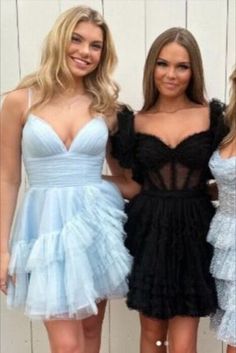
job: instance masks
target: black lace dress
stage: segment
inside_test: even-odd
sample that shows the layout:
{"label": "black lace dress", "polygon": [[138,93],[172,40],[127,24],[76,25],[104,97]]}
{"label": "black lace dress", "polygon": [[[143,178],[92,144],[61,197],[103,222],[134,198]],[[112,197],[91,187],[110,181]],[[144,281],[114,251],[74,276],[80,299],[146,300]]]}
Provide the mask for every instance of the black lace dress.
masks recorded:
{"label": "black lace dress", "polygon": [[209,158],[226,132],[223,123],[223,105],[214,99],[210,104],[210,128],[205,131],[191,135],[178,144],[176,148],[169,147],[157,137],[143,133],[135,133],[134,128],[134,116],[132,112],[126,109],[118,115],[119,131],[111,138],[112,144],[112,153],[119,161],[122,167],[133,169],[133,178],[142,185],[142,191],[127,204],[128,220],[125,227],[127,233],[126,246],[134,257],[134,263],[129,279],[129,291],[127,299],[128,307],[135,309],[150,317],[165,319],[171,318],[177,315],[194,316],[205,316],[215,311],[217,304],[216,293],[214,281],[209,272],[209,267],[212,255],[212,246],[205,241],[209,226],[215,211],[207,193],[206,186],[207,180],[211,177],[208,165]]}

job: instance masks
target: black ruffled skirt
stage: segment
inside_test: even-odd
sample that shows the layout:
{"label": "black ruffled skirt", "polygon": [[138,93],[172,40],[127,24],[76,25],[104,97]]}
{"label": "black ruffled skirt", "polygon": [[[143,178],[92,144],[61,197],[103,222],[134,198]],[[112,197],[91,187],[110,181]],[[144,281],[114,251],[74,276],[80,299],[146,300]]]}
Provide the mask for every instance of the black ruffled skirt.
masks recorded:
{"label": "black ruffled skirt", "polygon": [[127,206],[128,220],[125,227],[127,233],[126,246],[134,257],[134,263],[129,279],[129,291],[127,299],[127,304],[129,308],[135,309],[150,317],[161,319],[168,319],[177,315],[197,317],[206,316],[216,311],[217,305],[217,298],[214,280],[209,272],[209,268],[213,252],[211,245],[206,242],[206,238],[210,222],[214,214],[215,210],[207,195],[201,192],[189,191],[169,192],[163,191],[148,191],[138,194]]}

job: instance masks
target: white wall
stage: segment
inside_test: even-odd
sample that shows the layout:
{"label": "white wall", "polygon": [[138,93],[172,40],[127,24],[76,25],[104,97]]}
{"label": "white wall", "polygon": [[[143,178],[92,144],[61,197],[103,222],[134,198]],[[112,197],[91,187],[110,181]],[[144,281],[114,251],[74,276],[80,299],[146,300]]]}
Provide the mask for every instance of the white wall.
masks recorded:
{"label": "white wall", "polygon": [[[137,109],[141,106],[142,98],[141,88],[142,72],[146,53],[151,43],[160,32],[169,27],[176,26],[186,27],[192,31],[200,45],[204,63],[208,94],[209,98],[216,97],[227,101],[228,89],[228,77],[236,60],[236,0],[86,0],[1,0],[1,91],[3,92],[15,86],[19,79],[37,67],[42,40],[50,28],[58,14],[68,8],[80,4],[87,4],[103,13],[112,31],[119,57],[119,63],[115,76],[121,87],[121,100],[130,104],[133,108]],[[2,295],[1,300],[1,353],[48,353],[49,351],[45,333],[40,323],[31,323],[20,313],[6,310],[5,299]],[[108,305],[104,324],[103,335],[102,353],[138,353],[138,345],[139,327],[137,313],[128,311],[123,301],[115,301]],[[198,353],[223,353],[222,343],[216,341],[213,334],[208,331],[208,319],[203,319],[200,326]]]}

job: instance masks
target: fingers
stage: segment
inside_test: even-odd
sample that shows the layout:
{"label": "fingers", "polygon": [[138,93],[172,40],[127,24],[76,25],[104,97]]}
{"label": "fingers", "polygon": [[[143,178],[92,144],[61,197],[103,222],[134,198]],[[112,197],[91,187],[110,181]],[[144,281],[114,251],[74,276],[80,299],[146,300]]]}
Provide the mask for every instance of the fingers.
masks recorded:
{"label": "fingers", "polygon": [[7,293],[8,275],[8,267],[10,256],[8,252],[1,252],[0,255],[0,291],[1,291],[5,294]]}
{"label": "fingers", "polygon": [[7,282],[3,280],[0,280],[0,291],[2,291],[6,296],[7,292]]}
{"label": "fingers", "polygon": [[12,275],[14,276],[8,276],[8,280],[2,279],[0,279],[0,291],[1,291],[5,294],[7,294],[7,290],[9,281],[11,281],[15,286],[16,282],[16,275]]}
{"label": "fingers", "polygon": [[1,273],[0,280],[0,291],[1,291],[5,294],[7,294],[7,288],[8,280],[8,276],[4,274],[3,276]]}

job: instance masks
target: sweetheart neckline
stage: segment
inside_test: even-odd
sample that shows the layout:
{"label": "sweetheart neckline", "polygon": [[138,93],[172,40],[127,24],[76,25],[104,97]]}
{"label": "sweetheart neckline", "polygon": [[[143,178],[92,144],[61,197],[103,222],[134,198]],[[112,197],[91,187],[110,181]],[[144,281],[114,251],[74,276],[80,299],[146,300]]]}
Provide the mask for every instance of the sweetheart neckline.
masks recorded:
{"label": "sweetheart neckline", "polygon": [[159,137],[159,136],[152,134],[141,132],[136,132],[135,135],[147,137],[149,137],[155,140],[160,142],[163,145],[170,150],[174,151],[178,149],[181,145],[190,139],[191,139],[197,136],[207,134],[211,132],[211,130],[209,127],[208,129],[200,131],[201,132],[196,132],[187,136],[184,138],[179,142],[178,142],[176,146],[172,146],[168,144]]}
{"label": "sweetheart neckline", "polygon": [[49,129],[60,143],[64,151],[68,153],[70,152],[75,142],[82,133],[90,124],[98,119],[100,119],[104,121],[103,117],[98,115],[93,117],[89,120],[77,131],[72,140],[69,146],[66,146],[65,144],[59,135],[56,131],[51,124],[44,119],[32,113],[30,113],[28,118],[24,126],[24,129],[29,120],[33,119],[40,122]]}

